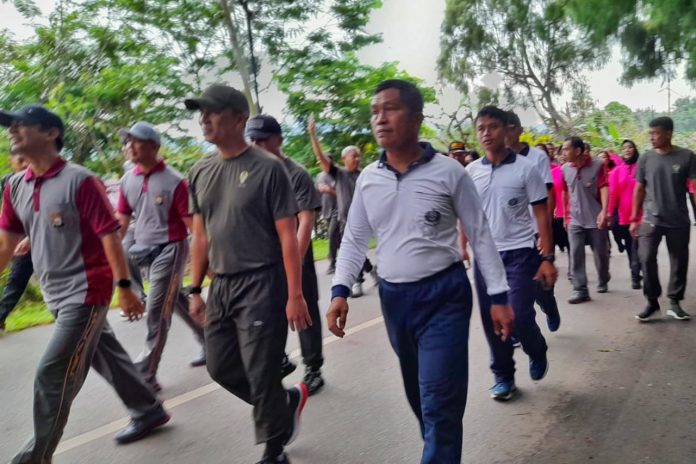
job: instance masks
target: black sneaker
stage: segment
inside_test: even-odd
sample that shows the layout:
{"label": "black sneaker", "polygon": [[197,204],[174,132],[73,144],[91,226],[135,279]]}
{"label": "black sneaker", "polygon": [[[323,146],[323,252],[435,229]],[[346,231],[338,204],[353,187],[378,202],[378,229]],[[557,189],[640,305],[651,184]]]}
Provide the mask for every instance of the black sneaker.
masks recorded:
{"label": "black sneaker", "polygon": [[320,390],[324,385],[324,381],[322,377],[320,369],[313,369],[307,368],[304,377],[303,381],[307,388],[308,392],[308,396],[312,396]]}
{"label": "black sneaker", "polygon": [[119,444],[126,444],[134,442],[144,438],[157,428],[162,426],[170,421],[171,417],[163,408],[161,410],[149,416],[147,416],[141,419],[132,419],[127,427],[116,434],[115,441]]}
{"label": "black sneaker", "polygon": [[569,299],[568,298],[568,303],[571,304],[578,304],[589,301],[592,299],[588,296],[590,295],[585,295],[577,293],[573,293]]}
{"label": "black sneaker", "polygon": [[637,290],[642,289],[641,279],[632,279],[632,289]]}
{"label": "black sneaker", "polygon": [[659,313],[660,309],[659,306],[655,306],[649,304],[643,311],[635,316],[635,318],[642,322],[645,322],[649,320],[651,316],[655,314],[655,313]]}
{"label": "black sneaker", "polygon": [[272,457],[264,456],[261,461],[258,461],[257,464],[290,464],[290,462],[285,453],[284,453],[280,456],[276,457]]}
{"label": "black sneaker", "polygon": [[303,383],[299,383],[287,391],[288,401],[288,406],[291,416],[290,426],[283,444],[284,447],[294,442],[298,435],[300,430],[300,417],[307,402],[308,396],[307,386]]}
{"label": "black sneaker", "polygon": [[672,301],[670,308],[667,310],[666,314],[678,320],[690,320],[690,315],[683,310],[677,301]]}
{"label": "black sneaker", "polygon": [[281,369],[281,374],[282,378],[284,378],[292,373],[296,370],[297,366],[289,360],[289,358],[287,354],[285,354],[282,362]]}

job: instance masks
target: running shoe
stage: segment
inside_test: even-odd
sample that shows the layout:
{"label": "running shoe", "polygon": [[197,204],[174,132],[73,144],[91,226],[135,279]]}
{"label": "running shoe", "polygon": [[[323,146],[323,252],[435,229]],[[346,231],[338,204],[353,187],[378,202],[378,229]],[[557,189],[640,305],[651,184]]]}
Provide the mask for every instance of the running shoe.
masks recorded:
{"label": "running shoe", "polygon": [[292,418],[289,431],[288,430],[286,439],[283,444],[285,446],[289,445],[294,442],[298,435],[300,430],[300,418],[308,398],[308,393],[306,385],[303,383],[299,383],[287,391],[288,405]]}
{"label": "running shoe", "polygon": [[547,373],[549,368],[549,364],[548,359],[545,354],[542,359],[536,360],[530,359],[529,364],[529,371],[531,379],[535,381],[539,381],[545,377]]}
{"label": "running shoe", "polygon": [[517,389],[516,388],[514,381],[500,381],[490,388],[491,398],[500,401],[507,401],[511,399],[514,395]]}
{"label": "running shoe", "polygon": [[643,311],[635,316],[635,318],[642,322],[646,322],[656,313],[660,314],[659,313],[660,309],[659,306],[655,306],[649,304]]}
{"label": "running shoe", "polygon": [[666,314],[678,320],[690,320],[690,315],[682,309],[678,301],[672,301],[670,308],[667,310]]}
{"label": "running shoe", "polygon": [[324,381],[322,377],[320,369],[315,369],[307,368],[304,377],[303,382],[306,386],[308,391],[308,395],[312,396],[320,390],[324,385]]}

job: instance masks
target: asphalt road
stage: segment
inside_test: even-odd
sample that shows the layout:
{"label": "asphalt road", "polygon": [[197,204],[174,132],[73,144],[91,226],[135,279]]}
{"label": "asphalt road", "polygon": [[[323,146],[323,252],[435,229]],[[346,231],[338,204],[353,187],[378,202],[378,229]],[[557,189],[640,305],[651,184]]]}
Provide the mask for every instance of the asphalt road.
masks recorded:
{"label": "asphalt road", "polygon": [[[487,367],[488,351],[476,310],[472,319],[469,362],[470,374],[468,403],[464,423],[464,463],[488,464],[499,463],[567,464],[582,463],[649,463],[672,464],[696,463],[696,321],[684,322],[664,318],[642,325],[632,317],[645,305],[640,291],[630,290],[626,255],[614,252],[611,262],[612,279],[608,295],[593,294],[593,301],[573,307],[564,303],[571,290],[568,281],[560,278],[557,290],[563,320],[559,332],[548,333],[543,315],[537,318],[549,345],[550,372],[540,383],[529,380],[526,355],[517,349],[519,398],[509,403],[495,403],[487,393],[493,379]],[[213,383],[204,368],[190,368],[187,363],[199,351],[191,333],[176,315],[160,369],[161,394],[173,416],[172,422],[150,438],[128,446],[115,446],[112,435],[127,422],[125,409],[111,388],[93,371],[75,401],[63,440],[54,459],[54,464],[255,463],[263,450],[254,444],[250,407]],[[404,397],[397,360],[389,347],[374,288],[367,284],[365,296],[351,301],[350,333],[343,341],[325,334],[325,389],[310,400],[304,414],[302,433],[287,452],[294,464],[418,463],[422,446],[417,426]],[[0,388],[2,403],[0,430],[0,462],[7,462],[31,432],[32,386],[33,371],[53,329],[49,326],[6,335],[0,341]],[[137,355],[145,338],[145,323],[125,323],[114,310],[108,317],[122,343],[133,357]],[[696,259],[692,259],[685,309],[696,316]],[[323,275],[327,263],[318,263],[323,311],[328,305],[329,278]],[[559,275],[566,275],[566,255],[558,254]],[[290,334],[288,348],[297,357],[298,337]],[[587,259],[591,284],[596,280],[589,253]],[[300,369],[287,379],[292,383],[301,379]],[[664,267],[669,263],[663,253],[660,261]]]}

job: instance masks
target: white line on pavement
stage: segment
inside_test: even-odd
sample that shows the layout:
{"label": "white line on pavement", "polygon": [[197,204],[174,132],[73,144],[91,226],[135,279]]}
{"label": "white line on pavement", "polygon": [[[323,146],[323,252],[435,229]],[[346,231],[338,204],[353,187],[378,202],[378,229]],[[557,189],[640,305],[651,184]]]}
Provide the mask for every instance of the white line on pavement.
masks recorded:
{"label": "white line on pavement", "polygon": [[[125,417],[112,422],[64,441],[60,443],[54,455],[58,455],[87,444],[108,435],[114,434],[126,426],[129,422],[129,418]],[[218,384],[213,382],[165,401],[163,406],[168,410],[170,410],[204,396],[222,388]],[[346,337],[382,323],[384,317],[378,317],[360,324],[345,331]],[[336,342],[341,339],[331,335],[323,339],[323,345],[325,346]],[[295,349],[288,356],[294,359],[299,357],[301,353],[299,349]]]}

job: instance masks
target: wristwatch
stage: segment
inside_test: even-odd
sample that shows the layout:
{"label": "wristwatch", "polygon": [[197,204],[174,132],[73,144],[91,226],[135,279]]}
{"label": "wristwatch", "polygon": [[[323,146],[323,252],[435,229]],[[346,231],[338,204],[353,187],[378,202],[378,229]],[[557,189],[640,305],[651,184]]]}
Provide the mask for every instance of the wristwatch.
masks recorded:
{"label": "wristwatch", "polygon": [[547,256],[542,256],[541,259],[542,261],[546,261],[552,264],[554,264],[555,260],[555,256],[553,255],[545,255]]}
{"label": "wristwatch", "polygon": [[129,279],[119,279],[116,283],[117,287],[120,288],[130,288],[131,286],[131,280]]}
{"label": "wristwatch", "polygon": [[198,286],[193,286],[189,288],[189,295],[200,294],[202,293],[202,287]]}

